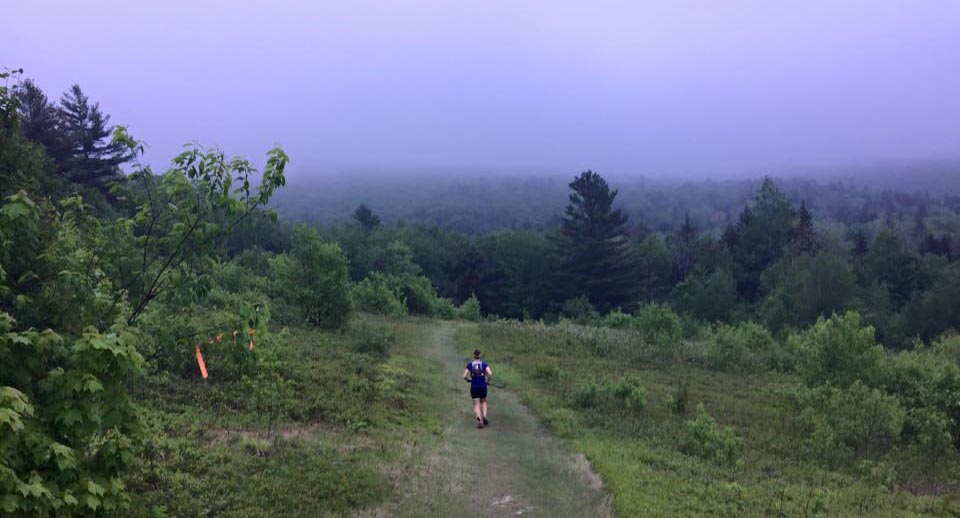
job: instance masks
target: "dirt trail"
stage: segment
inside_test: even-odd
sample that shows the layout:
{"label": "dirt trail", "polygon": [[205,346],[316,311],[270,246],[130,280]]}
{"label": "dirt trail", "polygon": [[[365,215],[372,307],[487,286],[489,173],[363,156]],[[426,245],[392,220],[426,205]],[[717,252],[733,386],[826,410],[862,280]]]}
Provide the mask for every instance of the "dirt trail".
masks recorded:
{"label": "dirt trail", "polygon": [[460,379],[466,360],[457,352],[453,339],[455,326],[441,322],[435,329],[430,343],[424,345],[421,354],[438,362],[444,368],[435,375],[443,377],[440,409],[446,417],[444,436],[425,448],[423,466],[401,483],[400,496],[377,509],[364,511],[363,516],[434,517],[503,517],[507,516],[550,517],[612,517],[610,500],[600,480],[583,457],[569,452],[543,429],[529,410],[510,392],[490,387],[490,427],[481,430],[476,428],[466,384]]}

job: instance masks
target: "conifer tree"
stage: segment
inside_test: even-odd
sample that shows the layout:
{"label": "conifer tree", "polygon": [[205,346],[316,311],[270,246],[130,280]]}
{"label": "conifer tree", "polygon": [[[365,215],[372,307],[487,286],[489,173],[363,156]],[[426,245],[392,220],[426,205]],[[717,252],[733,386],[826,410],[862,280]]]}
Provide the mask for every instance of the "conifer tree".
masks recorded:
{"label": "conifer tree", "polygon": [[112,143],[109,138],[112,128],[108,125],[110,117],[102,113],[98,103],[91,103],[87,95],[83,93],[79,85],[73,85],[61,98],[58,112],[60,128],[66,145],[65,156],[60,165],[61,172],[69,180],[82,185],[103,190],[111,183],[122,180],[123,176],[119,166],[131,160],[132,156],[119,145]]}
{"label": "conifer tree", "polygon": [[369,233],[379,226],[381,222],[380,218],[365,204],[360,204],[354,212],[353,217],[360,225],[364,232]]}
{"label": "conifer tree", "polygon": [[690,217],[689,213],[685,213],[684,222],[678,231],[673,242],[673,261],[675,280],[680,283],[685,279],[693,267],[695,260],[696,248],[699,231],[692,221]]}
{"label": "conifer tree", "polygon": [[22,132],[24,137],[41,145],[49,156],[57,162],[63,161],[66,152],[64,139],[60,127],[57,108],[52,104],[42,90],[31,80],[27,79],[17,88],[18,115]]}
{"label": "conifer tree", "polygon": [[606,311],[618,307],[628,307],[637,300],[638,292],[636,261],[626,230],[627,216],[622,210],[612,208],[618,190],[611,190],[605,180],[598,174],[588,170],[574,179],[569,185],[572,190],[561,228],[561,244],[564,260],[561,276],[562,286],[561,291],[566,299],[584,296],[599,310]]}
{"label": "conifer tree", "polygon": [[819,247],[816,239],[816,235],[812,215],[806,206],[803,200],[801,206],[797,214],[797,222],[795,242],[797,250],[800,254],[811,255],[815,255]]}
{"label": "conifer tree", "polygon": [[730,248],[734,261],[739,294],[749,300],[755,300],[758,293],[761,273],[783,255],[784,247],[794,240],[795,232],[795,212],[786,196],[778,189],[771,178],[766,177],[750,205],[744,208],[732,235],[724,235],[724,241]]}

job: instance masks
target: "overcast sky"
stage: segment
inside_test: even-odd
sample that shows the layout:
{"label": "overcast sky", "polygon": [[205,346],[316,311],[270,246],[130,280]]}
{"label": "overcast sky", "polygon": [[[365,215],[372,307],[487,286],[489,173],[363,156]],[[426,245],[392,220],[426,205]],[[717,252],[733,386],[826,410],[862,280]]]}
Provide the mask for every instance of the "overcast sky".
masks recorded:
{"label": "overcast sky", "polygon": [[960,157],[960,1],[742,1],[584,2],[496,0],[436,2],[368,1],[188,1],[13,1],[5,6],[0,66],[24,69],[52,98],[76,82],[118,122],[149,143],[148,161],[162,169],[186,141],[196,141],[259,160],[265,150],[280,142],[292,157],[292,174],[305,176],[363,172],[392,173],[408,172],[575,173],[587,167],[608,174],[678,175],[754,174],[776,170]]}

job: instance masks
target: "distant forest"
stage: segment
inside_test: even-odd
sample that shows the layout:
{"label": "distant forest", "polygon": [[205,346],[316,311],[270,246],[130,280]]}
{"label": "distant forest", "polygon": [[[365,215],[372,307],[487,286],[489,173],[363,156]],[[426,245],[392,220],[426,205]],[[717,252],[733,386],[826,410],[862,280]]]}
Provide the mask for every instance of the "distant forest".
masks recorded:
{"label": "distant forest", "polygon": [[[475,235],[502,229],[543,230],[559,226],[567,199],[568,183],[577,171],[568,176],[440,176],[418,175],[398,177],[386,174],[378,176],[307,177],[295,175],[289,179],[290,188],[279,192],[272,204],[286,220],[325,225],[352,221],[352,213],[360,203],[369,206],[388,225],[401,222],[430,225]],[[820,223],[861,224],[880,219],[887,223],[909,223],[921,206],[937,211],[955,212],[960,203],[960,162],[939,162],[835,171],[832,177],[824,173],[776,178],[777,183],[794,205],[804,201]],[[631,233],[669,232],[688,214],[704,232],[718,234],[737,217],[759,187],[760,176],[751,179],[705,180],[655,178],[608,178],[620,190],[616,201],[629,217]],[[937,231],[946,232],[934,217],[930,222]]]}

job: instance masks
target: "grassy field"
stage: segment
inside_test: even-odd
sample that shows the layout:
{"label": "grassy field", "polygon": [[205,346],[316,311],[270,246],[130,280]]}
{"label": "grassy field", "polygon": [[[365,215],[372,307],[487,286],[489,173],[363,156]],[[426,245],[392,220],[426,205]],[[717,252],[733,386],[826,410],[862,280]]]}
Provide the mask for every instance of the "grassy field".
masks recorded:
{"label": "grassy field", "polygon": [[133,516],[227,516],[236,517],[345,515],[389,498],[397,484],[416,463],[415,452],[421,439],[441,433],[426,368],[407,352],[423,341],[430,328],[412,323],[395,323],[383,320],[359,319],[347,333],[331,334],[308,329],[289,329],[259,348],[259,369],[241,379],[187,379],[171,375],[148,376],[134,391],[146,411],[147,423],[155,432],[137,471],[126,482],[136,495]]}
{"label": "grassy field", "polygon": [[[612,492],[618,516],[635,516],[957,516],[956,498],[947,491],[940,496],[915,494],[903,490],[882,463],[863,463],[852,471],[822,469],[809,461],[802,447],[783,430],[793,417],[779,403],[778,393],[796,381],[789,375],[771,373],[743,375],[707,370],[692,362],[657,360],[616,350],[600,351],[595,341],[575,338],[540,326],[492,324],[460,329],[457,342],[464,351],[479,344],[502,379],[539,415],[552,431],[588,457]],[[722,462],[689,453],[690,422],[700,401],[711,416],[742,439],[735,461]],[[595,397],[598,387],[609,386],[615,395],[639,384],[645,404],[626,405],[628,398],[609,403]]]}
{"label": "grassy field", "polygon": [[582,455],[573,454],[547,432],[530,410],[509,392],[493,392],[490,428],[476,430],[467,389],[461,378],[466,359],[457,349],[454,339],[456,329],[476,329],[474,324],[408,319],[400,321],[360,316],[343,334],[296,328],[283,331],[258,348],[257,367],[247,367],[235,380],[212,377],[207,380],[164,374],[150,375],[133,391],[146,412],[153,438],[127,483],[135,495],[133,517],[301,517],[332,516],[385,517],[456,516],[468,507],[473,515],[483,517],[516,515],[552,517],[610,516],[609,494]]}

